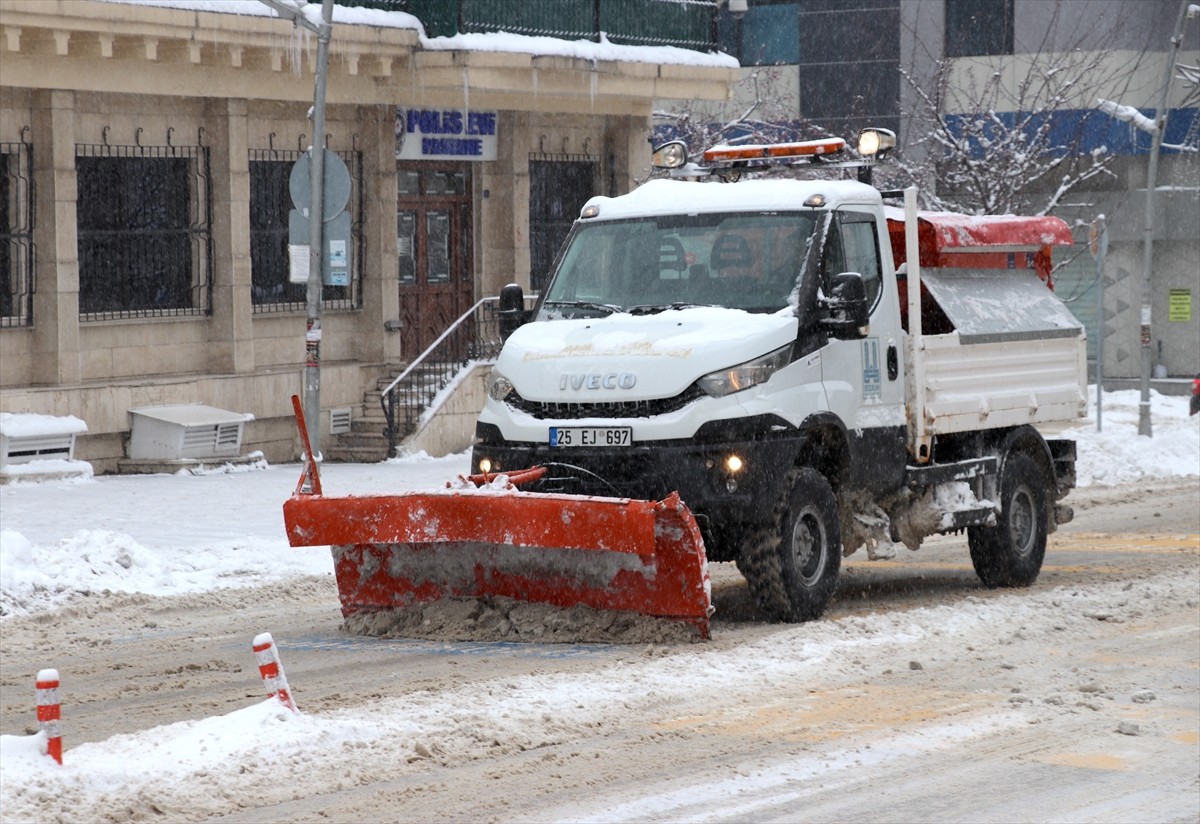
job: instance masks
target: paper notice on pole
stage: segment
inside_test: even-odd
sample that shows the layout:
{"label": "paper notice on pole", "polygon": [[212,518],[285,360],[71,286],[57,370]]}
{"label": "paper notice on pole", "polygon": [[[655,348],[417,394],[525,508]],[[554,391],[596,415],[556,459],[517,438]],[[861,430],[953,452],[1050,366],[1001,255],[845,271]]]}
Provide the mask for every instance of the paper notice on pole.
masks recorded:
{"label": "paper notice on pole", "polygon": [[289,282],[296,284],[303,284],[308,282],[310,269],[310,249],[309,245],[288,244],[289,264]]}

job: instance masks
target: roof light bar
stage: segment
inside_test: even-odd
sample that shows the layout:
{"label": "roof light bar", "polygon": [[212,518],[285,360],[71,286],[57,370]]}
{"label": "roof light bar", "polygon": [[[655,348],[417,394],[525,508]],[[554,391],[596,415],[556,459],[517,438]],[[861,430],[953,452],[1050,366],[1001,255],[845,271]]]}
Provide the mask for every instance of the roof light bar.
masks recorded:
{"label": "roof light bar", "polygon": [[704,162],[710,163],[759,159],[780,159],[808,157],[835,153],[845,148],[847,141],[835,137],[809,141],[763,145],[719,146],[706,150],[703,155]]}

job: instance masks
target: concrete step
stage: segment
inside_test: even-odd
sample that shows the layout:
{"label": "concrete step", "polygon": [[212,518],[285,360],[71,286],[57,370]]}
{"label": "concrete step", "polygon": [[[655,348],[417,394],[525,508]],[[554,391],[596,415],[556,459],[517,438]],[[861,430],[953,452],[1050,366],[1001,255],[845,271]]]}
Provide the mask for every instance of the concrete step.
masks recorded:
{"label": "concrete step", "polygon": [[351,432],[336,435],[331,445],[335,445],[340,448],[377,448],[381,444],[386,448],[387,441],[380,432]]}
{"label": "concrete step", "polygon": [[376,444],[365,446],[345,446],[335,443],[330,444],[322,451],[325,462],[340,463],[377,463],[386,460],[387,454],[387,441],[381,437]]}
{"label": "concrete step", "polygon": [[383,431],[387,424],[386,418],[381,415],[377,417],[361,417],[352,419],[351,424],[351,433],[373,434],[382,435]]}

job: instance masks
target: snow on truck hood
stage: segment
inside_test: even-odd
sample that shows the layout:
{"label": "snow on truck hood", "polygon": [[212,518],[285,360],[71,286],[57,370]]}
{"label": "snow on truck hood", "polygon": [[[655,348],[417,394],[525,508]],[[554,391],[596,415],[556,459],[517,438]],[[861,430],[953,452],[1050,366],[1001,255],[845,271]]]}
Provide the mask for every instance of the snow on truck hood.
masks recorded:
{"label": "snow on truck hood", "polygon": [[735,183],[701,182],[655,179],[647,182],[627,194],[617,197],[595,196],[585,204],[599,207],[598,220],[669,215],[726,212],[767,212],[805,209],[804,201],[813,194],[824,194],[828,208],[851,203],[877,206],[882,202],[879,192],[871,186],[854,181],[806,181],[777,179],[767,180],[745,180]]}
{"label": "snow on truck hood", "polygon": [[719,307],[697,307],[636,316],[621,312],[601,318],[553,320],[530,323],[517,329],[505,344],[495,369],[514,383],[517,392],[526,400],[554,402],[609,402],[675,397],[702,375],[748,361],[794,341],[798,322],[788,311],[766,315]]}

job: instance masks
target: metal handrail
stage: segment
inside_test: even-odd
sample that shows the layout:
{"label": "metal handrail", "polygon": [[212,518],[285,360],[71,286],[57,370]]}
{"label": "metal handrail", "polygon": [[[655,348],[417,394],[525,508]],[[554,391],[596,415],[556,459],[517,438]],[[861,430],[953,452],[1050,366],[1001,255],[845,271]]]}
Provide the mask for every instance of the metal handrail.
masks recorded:
{"label": "metal handrail", "polygon": [[[395,457],[401,433],[399,410],[403,406],[405,435],[413,430],[420,417],[439,392],[447,386],[459,372],[473,362],[487,363],[496,360],[503,343],[499,330],[499,298],[488,297],[479,300],[451,324],[382,391],[380,401],[387,422],[383,433],[388,440],[388,458]],[[527,306],[536,298],[536,294],[526,297]]]}

